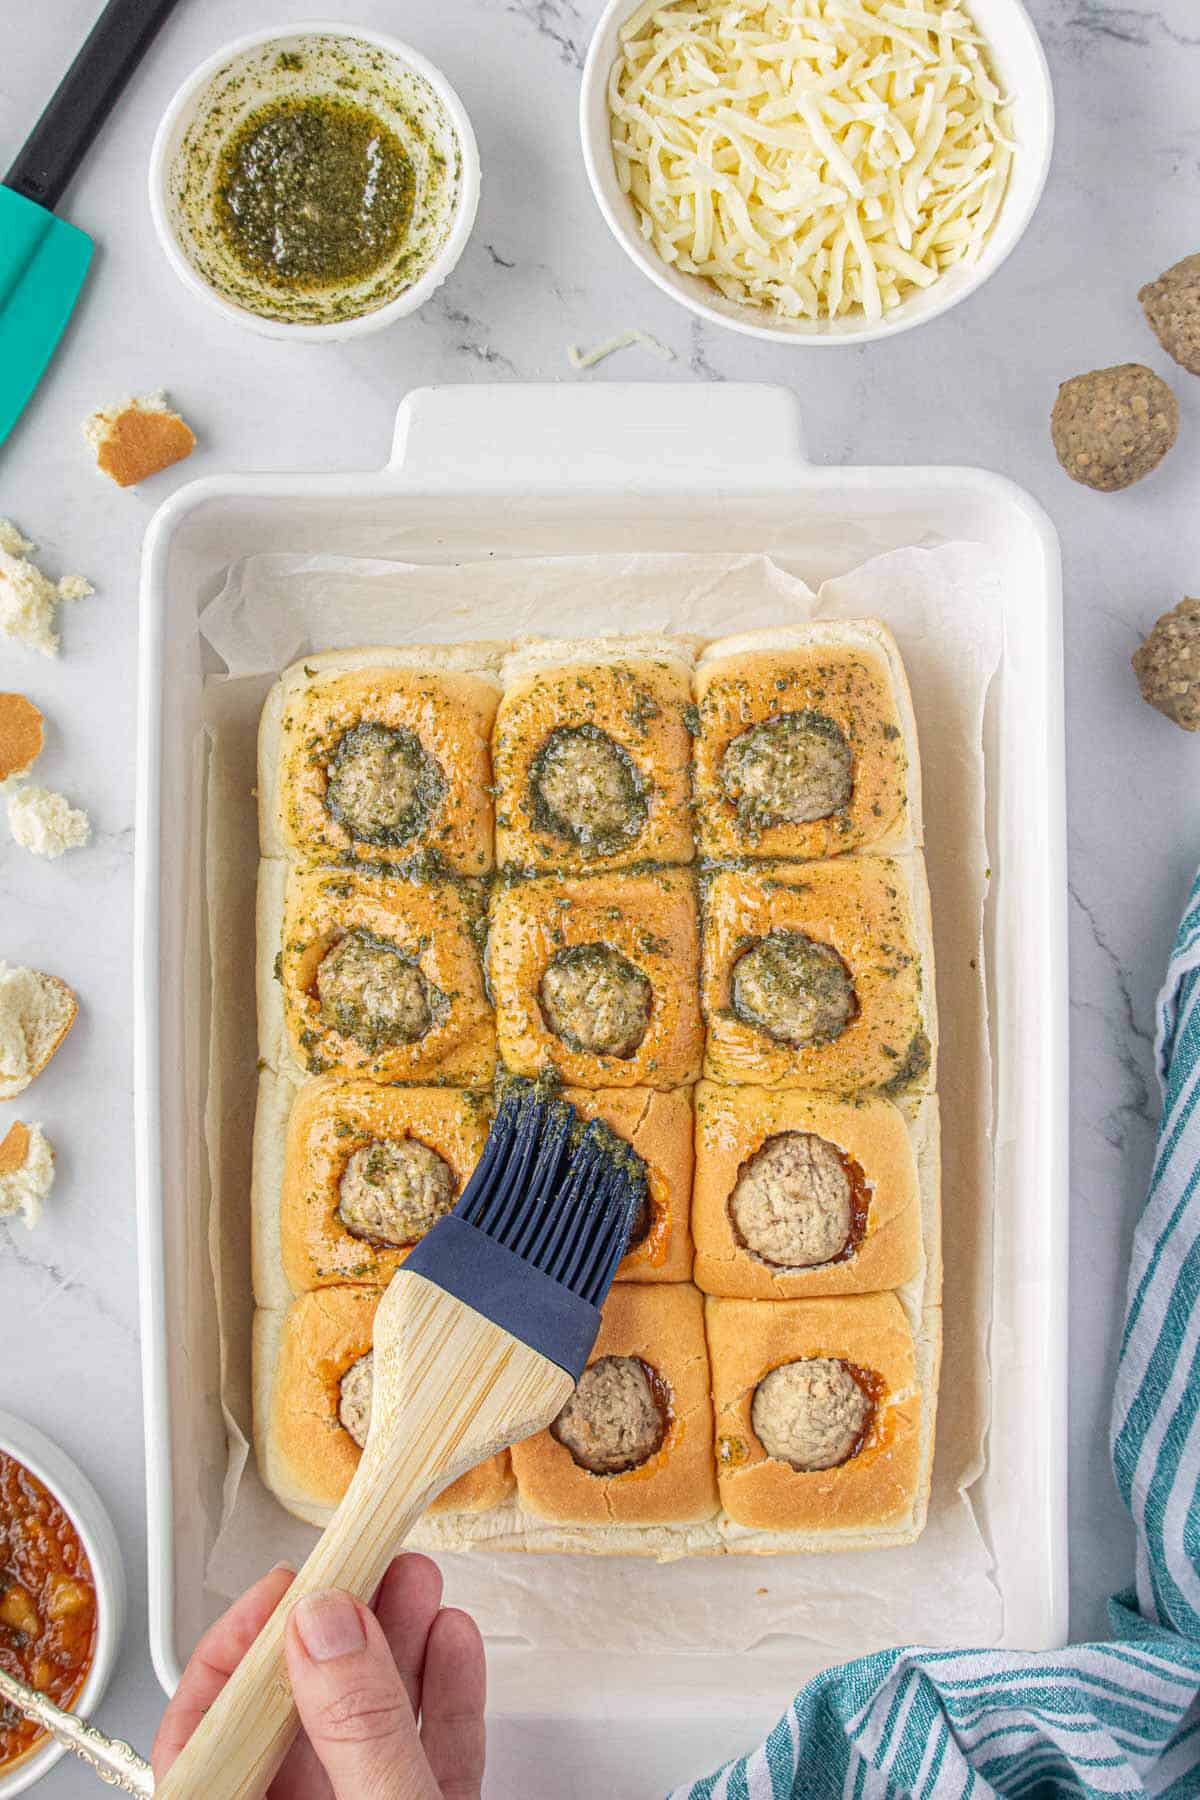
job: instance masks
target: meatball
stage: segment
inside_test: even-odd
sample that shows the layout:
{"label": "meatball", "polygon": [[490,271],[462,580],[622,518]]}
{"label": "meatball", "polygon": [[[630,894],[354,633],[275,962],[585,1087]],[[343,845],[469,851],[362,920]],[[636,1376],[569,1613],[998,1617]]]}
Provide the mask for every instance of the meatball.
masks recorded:
{"label": "meatball", "polygon": [[1143,643],[1132,657],[1132,665],[1137,676],[1143,699],[1187,731],[1200,729],[1200,599],[1186,596],[1177,606],[1160,617]]}
{"label": "meatball", "polygon": [[807,709],[786,713],[750,727],[730,741],[721,759],[720,782],[744,827],[761,829],[779,823],[801,823],[825,818],[846,807],[852,795],[853,759],[849,744],[838,723],[821,712]]}
{"label": "meatball", "polygon": [[373,1384],[373,1352],[368,1352],[353,1362],[343,1375],[339,1385],[338,1419],[361,1449],[365,1446],[371,1419]]}
{"label": "meatball", "polygon": [[836,1039],[857,1014],[857,1002],[851,978],[840,956],[830,947],[794,930],[778,930],[757,941],[737,959],[733,969],[732,998],[735,1015],[777,1041],[797,1048]]}
{"label": "meatball", "polygon": [[1173,391],[1144,365],[1127,364],[1079,375],[1061,384],[1052,412],[1051,437],[1060,463],[1072,478],[1101,492],[1124,489],[1151,472],[1175,443],[1179,426],[1179,406]]}
{"label": "meatball", "polygon": [[588,851],[602,852],[616,848],[638,835],[646,819],[647,803],[643,782],[632,760],[608,733],[591,724],[553,729],[531,763],[529,780],[538,825]]}
{"label": "meatball", "polygon": [[372,1051],[386,1044],[416,1042],[445,1016],[447,1001],[413,961],[394,946],[365,931],[352,928],[324,955],[316,974],[317,995],[324,1023]]}
{"label": "meatball", "polygon": [[358,841],[389,846],[401,846],[423,827],[444,796],[446,784],[442,771],[413,732],[368,721],[352,727],[341,735],[328,765],[324,804],[332,817]]}
{"label": "meatball", "polygon": [[860,1451],[873,1413],[873,1401],[842,1360],[818,1357],[784,1364],[771,1371],[756,1387],[751,1410],[752,1427],[768,1457],[787,1463],[798,1471],[818,1471],[840,1466]]}
{"label": "meatball", "polygon": [[571,946],[557,953],[545,970],[540,985],[541,1008],[548,1028],[574,1050],[625,1059],[634,1055],[648,1028],[653,989],[646,975],[617,950],[600,943]]}
{"label": "meatball", "polygon": [[338,1217],[352,1235],[395,1245],[411,1244],[420,1238],[453,1206],[457,1189],[456,1174],[441,1155],[416,1138],[397,1140],[376,1140],[352,1152],[339,1183]]}
{"label": "meatball", "polygon": [[771,1136],[742,1166],[729,1201],[730,1218],[744,1246],[764,1261],[780,1267],[809,1267],[829,1262],[843,1254],[850,1240],[853,1224],[853,1195],[845,1162],[835,1145],[811,1133],[790,1131]]}
{"label": "meatball", "polygon": [[628,1471],[647,1461],[662,1446],[667,1426],[666,1412],[656,1393],[653,1373],[639,1358],[631,1356],[602,1356],[584,1371],[575,1392],[550,1427],[552,1435],[566,1447],[578,1465],[597,1475],[613,1475]]}
{"label": "meatball", "polygon": [[1155,281],[1143,286],[1138,295],[1147,321],[1166,353],[1189,372],[1200,375],[1200,253],[1188,256],[1168,269]]}

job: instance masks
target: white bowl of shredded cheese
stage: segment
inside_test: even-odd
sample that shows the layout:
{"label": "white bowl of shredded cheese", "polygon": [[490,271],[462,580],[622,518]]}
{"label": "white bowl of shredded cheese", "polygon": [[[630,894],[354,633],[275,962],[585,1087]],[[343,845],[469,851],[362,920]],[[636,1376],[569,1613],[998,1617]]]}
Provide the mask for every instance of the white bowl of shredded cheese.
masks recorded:
{"label": "white bowl of shredded cheese", "polygon": [[1013,249],[1033,215],[1050,166],[1054,104],[1048,69],[1035,29],[1019,0],[645,0],[610,0],[594,33],[581,85],[581,133],[586,168],[600,209],[617,240],[645,275],[682,304],[714,323],[771,341],[821,345],[860,344],[931,320],[978,288]]}

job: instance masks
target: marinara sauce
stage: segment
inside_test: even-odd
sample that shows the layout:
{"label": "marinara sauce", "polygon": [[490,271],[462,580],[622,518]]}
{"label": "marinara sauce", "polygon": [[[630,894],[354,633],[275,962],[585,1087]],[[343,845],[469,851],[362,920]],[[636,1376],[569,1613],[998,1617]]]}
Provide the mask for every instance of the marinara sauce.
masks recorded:
{"label": "marinara sauce", "polygon": [[[65,1511],[38,1478],[8,1454],[0,1450],[0,1667],[67,1709],[77,1699],[91,1665],[95,1646],[96,1598],[91,1568],[79,1536]],[[28,1751],[46,1734],[12,1708],[0,1703],[0,1769]]]}

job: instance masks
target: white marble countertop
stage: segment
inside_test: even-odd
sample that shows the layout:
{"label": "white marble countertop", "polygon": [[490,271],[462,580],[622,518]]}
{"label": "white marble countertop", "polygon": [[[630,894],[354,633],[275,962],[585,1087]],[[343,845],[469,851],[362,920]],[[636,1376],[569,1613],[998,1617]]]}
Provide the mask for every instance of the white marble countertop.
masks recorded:
{"label": "white marble countertop", "polygon": [[[39,1231],[0,1227],[0,1405],[33,1418],[83,1464],[110,1506],[126,1553],[132,1603],[122,1660],[99,1720],[147,1747],[162,1703],[145,1648],[143,1474],[131,1130],[130,939],[137,557],[145,522],[173,485],[216,470],[356,469],[385,460],[397,399],[418,383],[506,379],[761,380],[789,383],[802,395],[811,455],[826,462],[975,463],[1010,475],[1043,501],[1062,534],[1066,573],[1072,1032],[1071,1623],[1076,1637],[1103,1631],[1105,1597],[1130,1579],[1132,1538],[1107,1465],[1107,1418],[1130,1232],[1147,1177],[1157,1103],[1151,1056],[1152,1001],[1200,844],[1200,747],[1141,705],[1127,662],[1144,628],[1200,580],[1200,384],[1164,358],[1140,317],[1136,289],[1200,242],[1200,27],[1192,0],[1031,0],[1054,76],[1060,123],[1054,168],[1042,207],[1016,254],[980,294],[936,323],[886,343],[834,354],[791,352],[703,327],[642,281],[609,238],[588,194],[574,130],[578,74],[598,0],[324,1],[324,15],[390,29],[422,47],[457,84],[480,137],[485,189],[475,235],[458,272],[418,317],[349,347],[283,348],[224,325],[182,293],[152,240],[144,173],[154,127],[177,82],[220,43],[255,25],[289,21],[286,5],[197,0],[180,5],[74,185],[63,211],[97,239],[95,268],[65,343],[30,410],[0,454],[0,510],[38,541],[53,572],[82,570],[98,594],[67,613],[58,663],[0,646],[0,685],[26,690],[52,722],[40,776],[89,807],[95,845],[57,864],[34,860],[0,833],[0,958],[53,966],[85,1000],[72,1040],[20,1109],[41,1119],[59,1150],[59,1181]],[[1182,443],[1158,473],[1125,495],[1099,496],[1071,484],[1054,463],[1046,423],[1058,381],[1085,368],[1142,359],[1172,380],[1183,406]],[[621,1777],[600,1774],[604,1741],[508,1731],[497,1740],[491,1791],[510,1794],[537,1757],[539,1794],[651,1793],[736,1743],[646,1743]],[[97,404],[165,383],[202,437],[192,461],[139,490],[118,495],[91,468],[78,423]],[[7,31],[0,73],[0,167],[5,165],[97,12],[98,0],[53,0]],[[635,320],[677,350],[668,366],[635,349],[581,378],[567,368],[566,344],[599,341]],[[43,1783],[47,1799],[92,1791],[69,1761]]]}

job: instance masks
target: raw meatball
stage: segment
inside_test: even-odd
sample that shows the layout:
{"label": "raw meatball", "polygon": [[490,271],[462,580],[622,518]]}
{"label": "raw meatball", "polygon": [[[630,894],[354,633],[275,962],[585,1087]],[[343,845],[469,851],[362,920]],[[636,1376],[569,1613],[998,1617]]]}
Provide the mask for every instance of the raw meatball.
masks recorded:
{"label": "raw meatball", "polygon": [[1186,730],[1200,730],[1200,599],[1186,596],[1175,608],[1161,616],[1131,660],[1143,697],[1148,703]]}
{"label": "raw meatball", "polygon": [[630,757],[608,734],[594,725],[557,728],[549,734],[530,766],[530,785],[538,824],[588,850],[608,851],[635,837],[645,822],[647,807],[643,783]]}
{"label": "raw meatball", "polygon": [[819,1357],[785,1364],[771,1371],[756,1388],[751,1415],[753,1428],[767,1455],[800,1471],[817,1471],[836,1467],[852,1458],[861,1447],[873,1410],[872,1401],[843,1361]]}
{"label": "raw meatball", "polygon": [[1175,264],[1155,281],[1144,286],[1138,296],[1147,320],[1163,348],[1174,360],[1190,372],[1200,375],[1200,254],[1192,254]]}
{"label": "raw meatball", "polygon": [[854,1215],[851,1185],[843,1158],[834,1145],[811,1133],[788,1131],[768,1138],[757,1152],[743,1164],[729,1202],[731,1221],[747,1248],[766,1262],[781,1267],[810,1267],[831,1261],[843,1253],[851,1236]]}
{"label": "raw meatball", "polygon": [[652,986],[645,974],[614,948],[600,943],[571,946],[558,953],[546,968],[540,984],[541,1007],[548,1027],[575,1051],[624,1058],[632,1057],[646,1034],[652,1002]]}
{"label": "raw meatball", "polygon": [[835,1039],[854,1018],[858,1005],[850,977],[842,960],[831,947],[794,930],[779,930],[758,941],[734,963],[732,988],[734,1014],[778,1041],[796,1047]]}
{"label": "raw meatball", "polygon": [[665,1436],[667,1420],[654,1388],[650,1370],[638,1357],[605,1355],[585,1369],[575,1393],[550,1427],[553,1436],[568,1449],[577,1464],[597,1475],[616,1475],[639,1466],[658,1451]]}
{"label": "raw meatball", "polygon": [[744,826],[763,828],[779,823],[801,823],[825,818],[845,807],[852,796],[853,760],[849,744],[836,721],[813,709],[790,712],[754,725],[734,738],[725,749],[720,766],[720,782]]}
{"label": "raw meatball", "polygon": [[358,928],[347,932],[323,958],[316,973],[316,986],[323,1022],[372,1051],[385,1044],[410,1043],[422,1038],[445,1013],[445,996],[425,978],[418,966],[395,947]]}
{"label": "raw meatball", "polygon": [[362,722],[343,733],[328,764],[325,805],[332,817],[358,841],[393,846],[405,843],[426,823],[446,791],[442,771],[415,734],[404,728],[388,728],[376,722]]}
{"label": "raw meatball", "polygon": [[368,1352],[351,1364],[342,1377],[339,1388],[338,1419],[360,1448],[365,1446],[371,1419],[373,1384],[373,1352]]}
{"label": "raw meatball", "polygon": [[353,1152],[339,1182],[338,1217],[353,1235],[396,1245],[413,1244],[454,1204],[457,1187],[456,1175],[444,1158],[417,1138],[398,1140],[375,1140]]}
{"label": "raw meatball", "polygon": [[1170,387],[1144,365],[1127,364],[1083,374],[1061,384],[1052,414],[1051,435],[1060,464],[1074,480],[1101,491],[1124,489],[1152,471],[1173,445],[1179,429],[1179,405]]}

